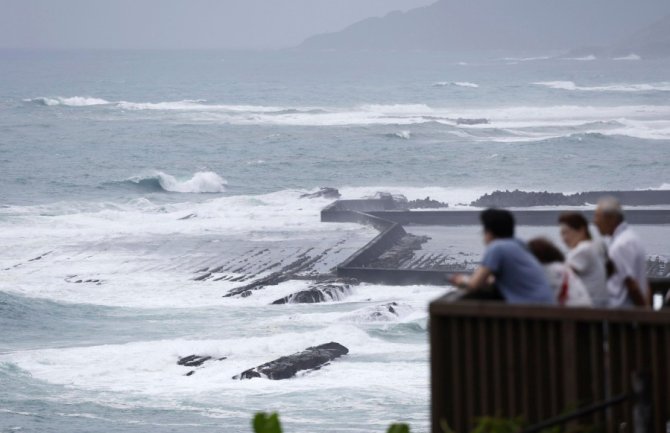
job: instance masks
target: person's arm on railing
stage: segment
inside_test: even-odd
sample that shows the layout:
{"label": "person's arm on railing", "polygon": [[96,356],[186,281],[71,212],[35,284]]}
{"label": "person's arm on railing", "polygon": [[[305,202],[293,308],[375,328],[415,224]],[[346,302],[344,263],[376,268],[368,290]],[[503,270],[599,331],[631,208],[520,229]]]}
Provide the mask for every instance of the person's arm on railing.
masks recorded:
{"label": "person's arm on railing", "polygon": [[490,270],[484,266],[480,266],[472,275],[458,274],[453,275],[449,280],[451,283],[460,288],[468,290],[474,290],[486,287],[488,279],[492,274]]}

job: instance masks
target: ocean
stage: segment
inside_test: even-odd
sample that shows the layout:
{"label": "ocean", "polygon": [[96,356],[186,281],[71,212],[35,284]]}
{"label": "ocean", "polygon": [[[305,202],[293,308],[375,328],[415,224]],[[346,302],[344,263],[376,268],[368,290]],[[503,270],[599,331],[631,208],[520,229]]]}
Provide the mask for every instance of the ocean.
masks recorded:
{"label": "ocean", "polygon": [[[251,279],[267,274],[273,265],[328,250],[329,254],[315,265],[314,272],[326,272],[377,235],[373,227],[319,222],[319,211],[333,199],[300,197],[321,187],[337,187],[345,198],[360,198],[384,191],[414,199],[429,197],[463,209],[481,195],[499,189],[564,192],[670,188],[670,60],[645,60],[633,55],[618,59],[556,57],[556,53],[319,52],[137,51],[4,51],[0,56],[0,432],[248,432],[255,411],[278,411],[287,432],[383,432],[392,421],[408,422],[416,432],[429,431],[427,304],[447,291],[448,287],[359,285],[337,300],[325,303],[272,305],[272,301],[307,287],[310,281],[289,281],[256,291],[249,297],[222,297],[241,283],[228,280],[195,281],[201,269],[222,266],[229,274]],[[319,370],[288,380],[232,380],[232,376],[270,360],[331,341],[345,345],[350,353]],[[482,251],[477,226],[456,231],[444,250],[476,258]],[[640,229],[651,255],[670,256],[670,228]],[[177,360],[192,353],[227,359],[205,363],[190,376]],[[394,314],[377,314],[389,301],[398,304]],[[546,228],[555,239],[557,229]]]}

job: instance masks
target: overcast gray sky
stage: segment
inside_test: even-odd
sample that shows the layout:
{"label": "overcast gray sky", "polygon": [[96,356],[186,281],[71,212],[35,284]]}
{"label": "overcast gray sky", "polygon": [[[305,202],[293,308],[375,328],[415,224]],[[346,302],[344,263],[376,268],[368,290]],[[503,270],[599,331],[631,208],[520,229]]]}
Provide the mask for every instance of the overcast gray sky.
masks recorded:
{"label": "overcast gray sky", "polygon": [[0,47],[9,48],[199,48],[277,48],[297,45],[305,38],[314,34],[339,30],[354,22],[367,17],[383,15],[393,10],[405,10],[431,3],[435,0],[0,0]]}

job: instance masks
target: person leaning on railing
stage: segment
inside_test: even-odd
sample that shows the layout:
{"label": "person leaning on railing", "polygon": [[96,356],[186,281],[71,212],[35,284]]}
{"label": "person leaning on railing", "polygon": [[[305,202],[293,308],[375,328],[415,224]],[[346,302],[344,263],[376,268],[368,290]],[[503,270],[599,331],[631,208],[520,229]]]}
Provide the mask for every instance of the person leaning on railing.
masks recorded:
{"label": "person leaning on railing", "polygon": [[615,197],[606,197],[599,200],[594,216],[594,223],[603,236],[611,236],[611,241],[608,248],[608,256],[613,268],[607,282],[607,286],[609,294],[609,306],[614,308],[632,306],[649,306],[651,299],[649,286],[646,273],[646,255],[641,241],[637,235],[628,225],[625,221],[621,205]]}
{"label": "person leaning on railing", "polygon": [[492,284],[506,302],[520,304],[526,303],[545,304],[555,304],[556,300],[552,289],[547,279],[543,268],[536,258],[532,255],[525,244],[514,236],[515,223],[513,215],[508,210],[488,209],[479,214],[483,227],[483,235],[486,246],[481,265],[471,276],[456,274],[449,279],[451,283],[470,292],[487,293],[486,288]]}

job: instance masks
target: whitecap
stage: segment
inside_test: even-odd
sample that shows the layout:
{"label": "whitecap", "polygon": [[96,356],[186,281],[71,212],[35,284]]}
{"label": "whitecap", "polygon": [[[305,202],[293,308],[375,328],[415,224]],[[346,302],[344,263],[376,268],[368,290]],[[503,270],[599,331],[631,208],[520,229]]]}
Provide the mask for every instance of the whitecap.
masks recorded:
{"label": "whitecap", "polygon": [[567,60],[586,61],[592,61],[597,59],[598,58],[594,55],[586,55],[588,56],[577,57],[567,58]]}
{"label": "whitecap", "polygon": [[160,171],[156,171],[146,176],[136,176],[131,178],[126,181],[149,189],[157,190],[163,190],[168,192],[187,193],[220,193],[225,191],[226,180],[217,174],[211,171],[197,172],[190,178],[185,180],[180,180],[169,174]]}
{"label": "whitecap", "polygon": [[641,57],[638,55],[634,53],[632,53],[626,56],[616,57],[612,59],[614,60],[635,61],[641,60]]}
{"label": "whitecap", "polygon": [[24,99],[24,102],[31,102],[47,106],[57,106],[61,105],[64,106],[79,107],[111,104],[110,102],[104,99],[90,97],[76,96],[71,97],[57,97],[53,98],[45,97],[41,97],[29,99]]}
{"label": "whitecap", "polygon": [[407,130],[400,130],[402,131],[395,132],[392,136],[403,139],[407,140],[411,138],[411,131]]}
{"label": "whitecap", "polygon": [[662,91],[670,91],[670,82],[644,83],[624,83],[594,86],[579,86],[572,81],[542,81],[533,83],[534,84],[556,89],[565,90],[585,91],[596,92],[639,92]]}
{"label": "whitecap", "polygon": [[470,82],[462,82],[444,81],[440,81],[442,82],[437,82],[433,83],[433,87],[438,87],[453,86],[471,88],[478,88],[479,86],[478,84]]}
{"label": "whitecap", "polygon": [[540,60],[547,60],[551,58],[550,56],[538,56],[534,57],[507,57],[502,59],[506,61],[519,62],[535,61]]}

